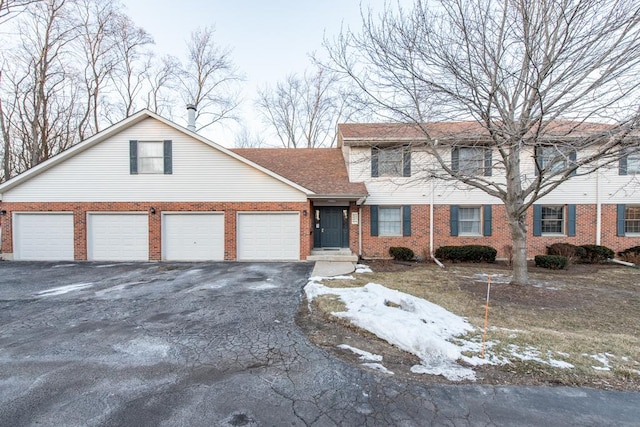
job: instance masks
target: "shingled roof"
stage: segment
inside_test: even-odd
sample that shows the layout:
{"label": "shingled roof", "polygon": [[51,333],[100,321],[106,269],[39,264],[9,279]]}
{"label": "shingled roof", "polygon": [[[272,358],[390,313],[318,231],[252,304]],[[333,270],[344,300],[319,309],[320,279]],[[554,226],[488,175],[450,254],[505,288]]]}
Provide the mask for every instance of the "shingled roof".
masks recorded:
{"label": "shingled roof", "polygon": [[[458,122],[441,122],[425,123],[422,128],[414,123],[346,123],[338,125],[338,140],[345,145],[368,145],[374,141],[378,142],[385,141],[394,142],[426,140],[424,128],[432,139],[451,139],[455,140],[470,139],[480,139],[488,137],[488,131],[480,123],[473,121],[460,121]],[[605,133],[614,129],[614,125],[563,120],[557,120],[547,124],[545,131],[545,137],[552,138],[574,138],[587,136],[599,133]]]}
{"label": "shingled roof", "polygon": [[235,153],[259,165],[264,167],[293,182],[312,191],[320,196],[342,196],[361,197],[367,195],[366,186],[362,183],[354,183],[350,182],[341,149],[335,148],[289,149],[281,148],[251,148],[249,149],[232,149]]}

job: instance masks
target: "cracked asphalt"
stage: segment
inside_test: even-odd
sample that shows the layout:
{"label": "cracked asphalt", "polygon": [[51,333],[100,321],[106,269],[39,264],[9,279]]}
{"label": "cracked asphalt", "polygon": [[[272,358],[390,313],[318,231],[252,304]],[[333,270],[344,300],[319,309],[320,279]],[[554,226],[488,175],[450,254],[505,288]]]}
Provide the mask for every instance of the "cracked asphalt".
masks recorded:
{"label": "cracked asphalt", "polygon": [[386,375],[369,372],[344,363],[309,343],[294,321],[312,264],[302,263],[154,263],[120,264],[90,263],[0,263],[0,426],[48,425],[55,426],[315,426],[538,425],[637,425],[640,418],[640,395],[636,393],[567,388],[426,385],[418,382],[403,382]]}

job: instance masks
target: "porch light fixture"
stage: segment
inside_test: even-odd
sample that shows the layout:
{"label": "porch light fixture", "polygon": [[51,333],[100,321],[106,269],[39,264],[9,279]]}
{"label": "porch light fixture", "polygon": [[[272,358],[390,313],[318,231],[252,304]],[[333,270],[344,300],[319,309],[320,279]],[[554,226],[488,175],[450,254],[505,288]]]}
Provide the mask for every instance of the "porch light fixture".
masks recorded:
{"label": "porch light fixture", "polygon": [[308,214],[307,210],[305,210],[307,209],[303,210],[303,216],[307,216]]}
{"label": "porch light fixture", "polygon": [[149,213],[151,214],[155,214],[156,212],[155,208],[154,207],[150,207],[149,209]]}
{"label": "porch light fixture", "polygon": [[0,215],[4,216],[5,215],[7,214],[7,211],[5,210],[0,210]]}

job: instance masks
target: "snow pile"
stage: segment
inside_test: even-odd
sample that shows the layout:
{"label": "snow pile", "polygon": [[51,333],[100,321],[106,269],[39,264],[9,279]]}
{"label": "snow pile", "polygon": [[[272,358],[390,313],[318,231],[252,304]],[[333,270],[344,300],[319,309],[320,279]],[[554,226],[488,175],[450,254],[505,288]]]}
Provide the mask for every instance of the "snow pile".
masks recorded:
{"label": "snow pile", "polygon": [[408,294],[386,288],[382,285],[371,283],[359,288],[329,288],[318,282],[318,278],[313,278],[305,288],[309,302],[319,295],[331,294],[339,296],[348,311],[332,314],[348,319],[355,325],[370,332],[392,344],[419,357],[422,363],[411,368],[412,372],[442,375],[450,380],[475,380],[475,375],[472,369],[459,365],[456,361],[462,358],[462,347],[451,342],[454,337],[466,334],[475,329],[464,319],[435,304]]}
{"label": "snow pile", "polygon": [[359,274],[366,273],[371,273],[373,272],[370,268],[369,266],[362,264],[357,264],[356,267],[355,273]]}
{"label": "snow pile", "polygon": [[342,344],[337,346],[339,348],[350,351],[359,356],[360,360],[364,362],[361,365],[368,368],[373,369],[382,373],[390,375],[394,375],[394,372],[389,370],[381,363],[383,359],[382,355],[378,355],[344,344]]}

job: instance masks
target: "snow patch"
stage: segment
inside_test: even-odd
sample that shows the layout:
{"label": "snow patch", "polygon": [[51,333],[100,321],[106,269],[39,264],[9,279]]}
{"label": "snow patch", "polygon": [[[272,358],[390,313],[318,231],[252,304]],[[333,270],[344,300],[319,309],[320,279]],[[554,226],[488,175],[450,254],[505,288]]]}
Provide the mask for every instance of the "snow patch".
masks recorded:
{"label": "snow patch", "polygon": [[350,346],[346,344],[341,344],[336,347],[341,349],[348,350],[359,356],[360,360],[367,362],[381,362],[384,358],[380,355],[376,355],[366,351]]}
{"label": "snow patch", "polygon": [[411,372],[428,373],[443,376],[451,380],[475,379],[475,374],[471,368],[459,365],[455,362],[462,358],[461,347],[451,342],[451,338],[471,332],[475,329],[464,319],[429,301],[373,283],[357,288],[329,288],[313,280],[304,288],[310,302],[317,296],[327,294],[338,295],[346,307],[346,312],[332,313],[336,316],[349,319],[353,324],[370,332],[392,344],[419,357],[422,364],[413,367]]}
{"label": "snow patch", "polygon": [[53,288],[43,291],[37,293],[38,296],[53,296],[60,295],[90,287],[94,284],[92,283],[81,283]]}
{"label": "snow patch", "polygon": [[374,273],[368,265],[360,264],[356,264],[356,268],[355,273],[357,274],[370,273]]}
{"label": "snow patch", "polygon": [[394,375],[394,372],[393,372],[389,370],[383,365],[379,363],[362,363],[361,365],[389,375]]}

